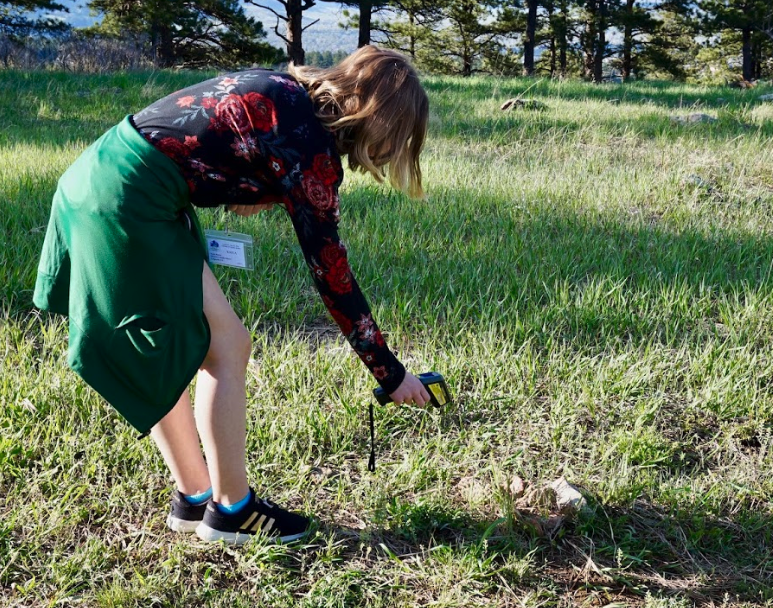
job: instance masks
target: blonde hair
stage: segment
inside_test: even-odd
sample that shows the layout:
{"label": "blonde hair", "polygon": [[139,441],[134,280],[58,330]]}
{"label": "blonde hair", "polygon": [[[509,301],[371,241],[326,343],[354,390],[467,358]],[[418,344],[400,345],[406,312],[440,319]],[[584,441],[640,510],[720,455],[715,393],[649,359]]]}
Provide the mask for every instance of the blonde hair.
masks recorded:
{"label": "blonde hair", "polygon": [[308,92],[315,107],[315,113],[325,127],[335,134],[339,153],[348,155],[349,168],[372,174],[381,183],[386,175],[385,166],[389,165],[389,181],[396,188],[414,197],[423,197],[419,159],[426,135],[429,111],[428,99],[415,71],[404,56],[394,51],[367,45],[357,50],[335,66],[327,69],[290,65],[288,71]]}

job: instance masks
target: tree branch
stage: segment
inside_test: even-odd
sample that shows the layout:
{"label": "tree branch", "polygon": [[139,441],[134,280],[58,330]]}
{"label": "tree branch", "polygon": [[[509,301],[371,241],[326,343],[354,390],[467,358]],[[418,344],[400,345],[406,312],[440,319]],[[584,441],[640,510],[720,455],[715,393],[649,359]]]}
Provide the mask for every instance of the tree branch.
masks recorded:
{"label": "tree branch", "polygon": [[287,44],[289,45],[290,43],[289,39],[279,31],[279,18],[277,18],[277,21],[274,30],[276,35]]}
{"label": "tree branch", "polygon": [[[278,20],[280,19],[288,22],[288,18],[282,15],[270,7],[265,5],[263,5],[253,1],[247,0],[249,4],[251,4],[255,6],[269,11],[277,16]],[[276,0],[281,2],[282,4],[286,6],[286,3],[281,0]]]}
{"label": "tree branch", "polygon": [[301,31],[304,31],[313,25],[319,22],[320,20],[321,19],[316,19],[316,20],[312,22],[304,27],[303,26]]}
{"label": "tree branch", "polygon": [[772,40],[773,40],[773,27],[766,29],[762,27],[756,25],[752,25],[752,28],[768,37]]}

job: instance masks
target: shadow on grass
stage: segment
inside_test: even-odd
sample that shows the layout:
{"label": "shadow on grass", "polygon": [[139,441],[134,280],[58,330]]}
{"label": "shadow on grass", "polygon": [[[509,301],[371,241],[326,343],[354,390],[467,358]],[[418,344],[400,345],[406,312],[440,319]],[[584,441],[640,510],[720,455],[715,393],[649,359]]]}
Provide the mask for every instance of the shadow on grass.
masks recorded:
{"label": "shadow on grass", "polygon": [[[475,206],[479,193],[457,190],[439,198],[436,205],[402,202],[393,209],[367,207],[374,196],[358,195],[348,210],[351,221],[363,221],[374,245],[364,246],[353,261],[355,268],[390,269],[367,289],[373,300],[398,310],[409,299],[417,329],[444,327],[451,332],[468,327],[498,327],[503,336],[546,343],[556,340],[604,349],[612,342],[680,344],[685,335],[722,337],[727,311],[720,306],[722,301],[742,303],[742,299],[756,293],[764,300],[773,282],[773,237],[766,234],[684,226],[664,216],[633,206],[626,216],[567,210],[573,202],[557,201],[554,209],[530,207],[528,202],[489,198]],[[710,212],[733,213],[733,205],[708,198],[699,202]],[[746,201],[766,210],[773,201]],[[684,186],[684,197],[693,196],[693,186]],[[753,332],[746,337],[751,345],[758,342]]]}
{"label": "shadow on grass", "polygon": [[773,88],[761,86],[745,90],[729,87],[714,87],[665,82],[646,81],[621,84],[595,84],[574,80],[565,81],[533,78],[476,78],[468,80],[437,77],[426,79],[425,89],[441,97],[448,95],[452,100],[456,95],[459,100],[487,101],[495,97],[503,102],[511,97],[537,98],[547,103],[553,98],[580,101],[600,101],[652,105],[673,108],[696,108],[734,106],[763,103],[758,97],[772,92]]}
{"label": "shadow on grass", "polygon": [[[485,520],[460,511],[435,505],[402,503],[394,500],[381,519],[391,520],[388,525],[368,531],[327,528],[347,549],[344,555],[351,559],[361,556],[363,543],[371,547],[372,554],[384,556],[403,564],[408,571],[415,556],[431,562],[435,551],[441,548],[447,552],[449,561],[461,563],[470,557],[498,574],[509,572],[507,583],[514,591],[525,593],[546,585],[563,597],[594,595],[642,600],[647,594],[688,598],[699,604],[721,603],[725,599],[754,602],[773,600],[773,564],[769,551],[773,538],[773,517],[761,515],[743,523],[701,512],[669,512],[644,500],[638,500],[630,507],[591,506],[573,519],[568,519],[548,534],[539,532],[521,515]],[[502,566],[519,559],[523,564],[520,575]]]}
{"label": "shadow on grass", "polygon": [[[604,136],[622,136],[677,141],[683,139],[695,139],[720,142],[733,140],[741,136],[773,137],[773,121],[753,122],[745,110],[722,107],[710,109],[695,109],[691,112],[682,111],[666,115],[651,105],[643,108],[633,116],[622,114],[616,110],[608,112],[601,110],[591,118],[579,114],[576,120],[551,107],[548,99],[546,110],[516,110],[504,112],[496,111],[486,118],[477,116],[472,103],[464,99],[464,107],[469,107],[468,112],[449,107],[447,111],[435,108],[435,112],[440,118],[433,123],[431,137],[445,139],[459,144],[459,140],[504,146],[510,143],[541,138],[546,136],[557,137],[575,136],[592,131],[593,137]],[[716,122],[677,123],[675,119],[693,113],[708,113]]]}

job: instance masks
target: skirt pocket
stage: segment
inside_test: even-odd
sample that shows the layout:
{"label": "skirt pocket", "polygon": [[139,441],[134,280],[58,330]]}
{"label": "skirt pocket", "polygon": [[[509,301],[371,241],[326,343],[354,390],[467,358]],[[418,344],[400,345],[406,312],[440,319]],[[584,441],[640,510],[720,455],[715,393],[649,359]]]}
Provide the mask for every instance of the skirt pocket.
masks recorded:
{"label": "skirt pocket", "polygon": [[115,373],[138,394],[152,402],[170,390],[169,382],[177,379],[169,376],[170,356],[173,342],[174,326],[170,319],[162,313],[154,311],[131,315],[124,318],[116,327],[111,338],[106,356]]}
{"label": "skirt pocket", "polygon": [[171,326],[164,313],[153,312],[149,313],[141,313],[125,317],[118,325],[113,336],[113,342],[121,342],[124,337],[128,340],[136,351],[144,357],[157,357],[163,353],[171,337]]}

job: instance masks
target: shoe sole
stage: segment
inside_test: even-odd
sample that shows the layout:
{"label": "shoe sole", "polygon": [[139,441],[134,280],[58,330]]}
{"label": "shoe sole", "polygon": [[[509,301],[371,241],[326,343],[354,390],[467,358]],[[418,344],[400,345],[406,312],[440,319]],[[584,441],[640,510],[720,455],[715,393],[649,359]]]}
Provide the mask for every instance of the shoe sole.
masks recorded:
{"label": "shoe sole", "polygon": [[[242,545],[251,539],[255,538],[260,535],[249,534],[234,532],[226,532],[214,529],[202,523],[195,528],[196,534],[203,540],[212,542],[223,541],[227,544],[232,545]],[[297,534],[277,537],[271,537],[267,540],[269,544],[284,543],[288,543],[302,538],[308,535],[309,531],[305,531]]]}
{"label": "shoe sole", "polygon": [[188,533],[192,533],[196,532],[197,528],[201,524],[201,520],[192,521],[180,519],[169,515],[167,518],[166,523],[168,528],[175,532]]}

